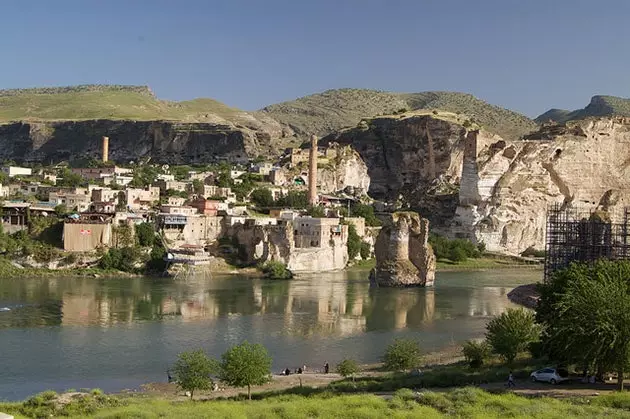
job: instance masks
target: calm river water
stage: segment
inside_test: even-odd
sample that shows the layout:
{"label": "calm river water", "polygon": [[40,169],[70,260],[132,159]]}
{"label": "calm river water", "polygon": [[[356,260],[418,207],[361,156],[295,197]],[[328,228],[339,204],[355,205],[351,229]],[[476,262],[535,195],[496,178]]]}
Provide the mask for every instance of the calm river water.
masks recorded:
{"label": "calm river water", "polygon": [[107,391],[136,388],[142,383],[166,380],[166,370],[180,351],[202,348],[217,358],[227,348],[244,340],[265,344],[274,359],[274,371],[306,364],[318,368],[327,360],[331,365],[347,356],[368,363],[377,361],[387,344],[395,337],[408,336],[420,339],[424,350],[437,350],[483,333],[487,319],[511,307],[505,295],[517,285],[539,280],[542,272],[533,270],[496,270],[484,272],[437,273],[436,287],[424,289],[370,289],[366,272],[342,272],[302,276],[291,281],[270,281],[234,276],[224,276],[180,282],[164,279],[137,278],[133,279],[0,279],[0,400],[17,400],[47,389],[60,391],[72,388],[101,388]]}

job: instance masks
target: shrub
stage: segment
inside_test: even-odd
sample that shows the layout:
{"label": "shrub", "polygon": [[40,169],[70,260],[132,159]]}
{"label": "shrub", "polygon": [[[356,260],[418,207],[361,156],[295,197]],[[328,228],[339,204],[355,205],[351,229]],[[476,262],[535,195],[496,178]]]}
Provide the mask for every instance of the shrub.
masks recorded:
{"label": "shrub", "polygon": [[337,365],[336,370],[339,374],[345,378],[350,377],[354,380],[354,376],[359,370],[358,364],[354,360],[350,359],[345,359]]}
{"label": "shrub", "polygon": [[350,215],[353,217],[363,217],[367,226],[379,226],[383,223],[375,216],[374,209],[371,205],[356,203],[351,208]]}
{"label": "shrub", "polygon": [[521,256],[525,257],[529,257],[540,258],[545,257],[545,253],[546,254],[545,250],[538,250],[532,247],[528,247],[526,250],[521,253]]}
{"label": "shrub", "polygon": [[449,252],[449,259],[454,262],[462,262],[467,260],[467,256],[466,252],[463,248],[459,247],[451,247],[451,248]]}
{"label": "shrub", "polygon": [[251,399],[251,385],[263,385],[269,380],[271,372],[271,359],[265,347],[259,344],[251,344],[246,341],[241,344],[233,347],[223,354],[220,372],[221,380],[234,387],[247,387],[248,399]]}
{"label": "shrub", "polygon": [[539,341],[540,333],[540,329],[535,322],[535,317],[533,312],[522,309],[509,309],[500,315],[493,318],[487,325],[486,339],[493,351],[504,358],[508,363],[512,363],[518,354],[526,350],[531,342]]}
{"label": "shrub", "polygon": [[352,224],[348,224],[348,232],[347,247],[349,259],[352,260],[356,258],[360,253],[362,241],[356,230],[355,226]]}
{"label": "shrub", "polygon": [[371,254],[371,247],[369,243],[365,242],[361,242],[360,249],[360,255],[362,259],[366,260],[370,258]]}
{"label": "shrub", "polygon": [[383,361],[387,370],[394,371],[406,370],[417,366],[421,361],[421,352],[418,341],[411,339],[395,339],[387,348],[383,357]]}
{"label": "shrub", "polygon": [[480,367],[489,356],[490,354],[490,348],[487,342],[483,341],[473,340],[468,340],[463,346],[462,351],[465,358],[471,367],[476,368]]}
{"label": "shrub", "polygon": [[251,193],[249,197],[250,199],[256,206],[265,208],[270,207],[274,205],[274,201],[273,196],[270,190],[266,188],[260,188],[258,189],[254,189]]}
{"label": "shrub", "polygon": [[291,279],[293,276],[292,272],[281,262],[277,261],[268,261],[260,268],[263,273],[265,278],[272,279]]}
{"label": "shrub", "polygon": [[143,247],[150,247],[154,245],[155,241],[155,228],[154,224],[145,222],[135,226],[135,233],[137,240],[138,244]]}
{"label": "shrub", "polygon": [[212,388],[213,382],[211,376],[218,371],[218,363],[207,357],[205,353],[201,350],[180,353],[177,360],[172,369],[178,385],[182,390],[189,391],[191,400],[192,400],[196,390],[207,390]]}
{"label": "shrub", "polygon": [[314,218],[324,218],[326,217],[326,213],[324,207],[320,206],[312,206],[308,208],[307,213],[309,215]]}

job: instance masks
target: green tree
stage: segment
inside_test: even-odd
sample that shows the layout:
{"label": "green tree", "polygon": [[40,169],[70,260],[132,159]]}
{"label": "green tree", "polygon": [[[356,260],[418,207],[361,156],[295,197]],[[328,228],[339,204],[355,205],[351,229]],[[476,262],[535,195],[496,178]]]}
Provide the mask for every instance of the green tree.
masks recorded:
{"label": "green tree", "polygon": [[248,398],[251,399],[251,385],[261,385],[269,381],[271,370],[271,359],[265,347],[259,344],[251,344],[246,341],[238,345],[234,346],[222,355],[221,370],[220,374],[221,380],[230,385],[236,387],[247,387]]}
{"label": "green tree", "polygon": [[345,378],[351,377],[354,382],[355,375],[359,370],[358,364],[354,360],[350,359],[345,359],[337,365],[336,370],[339,374]]}
{"label": "green tree", "polygon": [[271,279],[291,279],[293,276],[292,272],[281,262],[277,261],[268,261],[260,268],[266,278]]}
{"label": "green tree", "polygon": [[177,360],[172,369],[178,385],[182,390],[189,391],[191,400],[192,400],[196,390],[208,390],[212,388],[213,383],[212,376],[218,372],[218,364],[215,360],[209,359],[201,349],[195,351],[179,353]]}
{"label": "green tree", "polygon": [[540,328],[535,322],[535,316],[533,312],[522,309],[508,309],[507,311],[493,318],[487,325],[486,340],[494,352],[504,358],[508,363],[512,363],[518,354],[527,350],[529,344],[540,339]]}
{"label": "green tree", "polygon": [[449,252],[449,259],[454,262],[463,262],[467,260],[467,255],[465,250],[461,247],[457,246],[452,246]]}
{"label": "green tree", "polygon": [[355,217],[362,217],[365,219],[366,225],[371,226],[380,226],[382,223],[375,215],[373,206],[365,204],[357,203],[351,206],[350,216]]}
{"label": "green tree", "polygon": [[564,291],[552,307],[553,315],[547,322],[550,329],[550,338],[554,343],[558,351],[566,351],[573,359],[582,359],[585,364],[592,364],[606,368],[612,368],[618,373],[618,390],[623,390],[623,378],[630,362],[630,261],[609,261],[601,260],[592,265],[575,264],[559,275],[567,282]]}
{"label": "green tree", "polygon": [[317,206],[312,206],[308,208],[307,213],[310,216],[314,218],[325,218],[326,216],[326,212],[323,206],[315,205]]}
{"label": "green tree", "polygon": [[281,197],[276,201],[275,205],[281,207],[296,209],[304,209],[308,207],[308,200],[306,191],[300,191],[290,190],[287,194]]}
{"label": "green tree", "polygon": [[369,243],[365,242],[361,242],[360,249],[360,255],[363,260],[366,260],[370,258],[371,254],[371,247]]}
{"label": "green tree", "polygon": [[195,178],[192,182],[193,193],[199,196],[204,196],[205,192],[204,183],[200,180]]}
{"label": "green tree", "polygon": [[490,347],[486,341],[474,340],[468,340],[463,344],[462,352],[465,358],[466,362],[468,362],[471,367],[476,368],[482,366],[484,362],[490,355]]}
{"label": "green tree", "polygon": [[251,193],[249,197],[252,202],[257,206],[262,208],[266,208],[274,206],[274,201],[273,196],[271,192],[268,188],[257,188],[259,189],[254,189]]}
{"label": "green tree", "polygon": [[56,206],[55,205],[54,212],[55,212],[57,216],[62,217],[68,214],[68,209],[66,205],[64,204],[60,204]]}
{"label": "green tree", "polygon": [[155,239],[155,227],[153,223],[144,222],[135,226],[135,234],[138,244],[143,247],[150,247],[154,245]]}
{"label": "green tree", "polygon": [[416,367],[421,362],[422,356],[419,344],[416,340],[400,338],[395,340],[387,348],[383,357],[383,361],[387,370],[394,371],[407,370]]}
{"label": "green tree", "polygon": [[362,241],[356,230],[356,228],[351,222],[348,226],[348,232],[347,247],[349,259],[351,260],[355,259],[360,252],[361,248]]}

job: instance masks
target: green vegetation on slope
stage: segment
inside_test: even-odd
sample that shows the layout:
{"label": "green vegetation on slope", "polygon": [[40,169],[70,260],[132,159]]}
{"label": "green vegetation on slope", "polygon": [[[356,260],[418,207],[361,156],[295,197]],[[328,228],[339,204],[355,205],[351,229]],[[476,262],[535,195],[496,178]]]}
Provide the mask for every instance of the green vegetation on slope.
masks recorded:
{"label": "green vegetation on slope", "polygon": [[630,116],[630,99],[613,96],[597,95],[592,97],[590,103],[585,108],[572,111],[560,109],[551,109],[537,117],[535,121],[539,123],[544,123],[550,120],[561,123],[573,120],[578,120],[591,117],[614,116]]}
{"label": "green vegetation on slope", "polygon": [[290,126],[299,134],[314,133],[318,135],[326,135],[333,131],[356,125],[362,118],[399,113],[409,110],[430,109],[440,109],[451,112],[465,114],[487,129],[509,139],[516,138],[536,129],[536,124],[525,116],[487,103],[469,94],[452,92],[395,93],[364,89],[337,89],[303,97],[292,101],[268,106],[261,110],[275,119]]}
{"label": "green vegetation on slope", "polygon": [[211,99],[198,99],[180,102],[163,101],[156,98],[148,87],[136,86],[109,86],[85,85],[59,88],[47,88],[0,90],[0,121],[31,120],[87,120],[91,119],[138,120],[160,120],[207,121],[214,117],[238,120],[243,112]]}

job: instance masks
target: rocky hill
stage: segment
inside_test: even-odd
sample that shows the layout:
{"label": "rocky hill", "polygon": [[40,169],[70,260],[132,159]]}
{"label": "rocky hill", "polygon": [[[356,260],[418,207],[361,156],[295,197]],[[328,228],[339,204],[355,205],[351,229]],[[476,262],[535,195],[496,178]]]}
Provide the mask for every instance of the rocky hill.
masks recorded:
{"label": "rocky hill", "polygon": [[387,115],[402,111],[425,110],[438,109],[465,115],[485,128],[506,138],[517,138],[538,128],[536,123],[523,115],[487,103],[469,94],[454,92],[395,93],[364,89],[337,89],[303,97],[293,101],[267,106],[256,114],[265,114],[282,123],[287,125],[301,137],[311,133],[322,136],[341,129],[354,126],[362,119],[380,115]]}
{"label": "rocky hill", "polygon": [[584,108],[572,111],[559,109],[551,109],[537,117],[535,120],[539,124],[551,121],[562,123],[573,120],[584,119],[590,117],[617,116],[630,116],[630,99],[612,96],[597,95],[592,97],[590,103]]}

